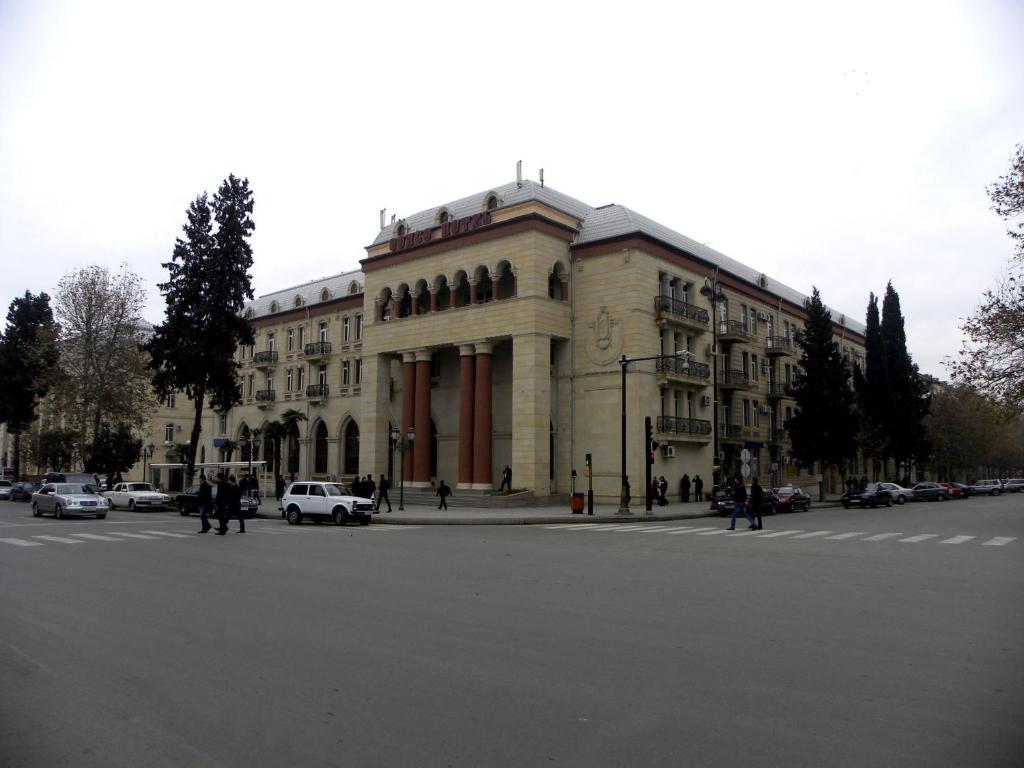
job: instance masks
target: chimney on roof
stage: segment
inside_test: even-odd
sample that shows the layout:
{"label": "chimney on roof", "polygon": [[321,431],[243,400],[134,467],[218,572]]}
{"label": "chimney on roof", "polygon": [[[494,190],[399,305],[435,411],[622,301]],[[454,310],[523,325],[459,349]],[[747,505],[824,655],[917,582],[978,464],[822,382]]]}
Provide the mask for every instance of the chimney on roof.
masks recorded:
{"label": "chimney on roof", "polygon": [[517,187],[520,188],[522,187],[522,162],[520,159],[517,163]]}
{"label": "chimney on roof", "polygon": [[539,177],[540,185],[543,189],[544,185],[544,170],[542,167],[539,171]]}
{"label": "chimney on roof", "polygon": [[392,214],[391,219],[391,224],[394,224],[396,220],[397,215],[396,214]]}
{"label": "chimney on roof", "polygon": [[383,230],[385,225],[386,208],[382,208],[379,213],[380,219],[380,229]]}

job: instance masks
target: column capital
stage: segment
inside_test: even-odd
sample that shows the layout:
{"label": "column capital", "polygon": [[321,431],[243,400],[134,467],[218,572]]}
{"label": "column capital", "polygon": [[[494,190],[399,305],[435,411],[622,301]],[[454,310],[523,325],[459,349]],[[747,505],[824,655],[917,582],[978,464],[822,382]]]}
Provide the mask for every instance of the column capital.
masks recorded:
{"label": "column capital", "polygon": [[408,364],[415,363],[416,359],[416,353],[413,351],[404,351],[400,353],[402,358],[402,362]]}
{"label": "column capital", "polygon": [[432,351],[428,349],[420,349],[415,351],[415,360],[417,363],[422,362],[430,362],[432,359]]}
{"label": "column capital", "polygon": [[472,356],[476,354],[476,349],[474,344],[459,344],[459,352],[460,356]]}
{"label": "column capital", "polygon": [[475,352],[478,355],[489,355],[493,354],[494,341],[486,341],[474,342]]}

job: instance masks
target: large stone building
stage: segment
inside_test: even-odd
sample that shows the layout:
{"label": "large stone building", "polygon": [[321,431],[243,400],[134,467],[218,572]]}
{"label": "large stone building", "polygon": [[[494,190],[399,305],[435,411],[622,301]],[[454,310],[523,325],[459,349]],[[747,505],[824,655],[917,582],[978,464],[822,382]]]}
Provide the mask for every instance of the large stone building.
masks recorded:
{"label": "large stone building", "polygon": [[[291,408],[306,416],[283,449],[286,475],[341,478],[384,472],[397,481],[403,463],[405,488],[430,487],[442,479],[468,492],[496,489],[506,464],[513,469],[513,486],[543,498],[565,494],[587,486],[586,454],[592,457],[593,488],[598,501],[618,500],[622,457],[622,357],[646,358],[627,367],[625,465],[636,495],[644,474],[644,419],[651,416],[660,448],[653,469],[677,487],[683,473],[711,478],[717,453],[727,474],[743,467],[773,482],[817,480],[789,459],[789,444],[782,425],[794,406],[786,392],[799,360],[792,338],[804,322],[804,294],[620,205],[592,207],[538,183],[524,179],[386,223],[368,249],[361,269],[262,296],[245,309],[256,327],[256,345],[240,350],[242,402],[226,414],[210,413],[204,425],[200,458],[218,460],[225,440],[243,445],[234,458],[247,458],[246,437]],[[173,446],[189,435],[192,408],[180,398],[163,406],[151,433],[158,481],[169,487]],[[833,313],[836,335],[847,355],[863,355],[863,325]]]}

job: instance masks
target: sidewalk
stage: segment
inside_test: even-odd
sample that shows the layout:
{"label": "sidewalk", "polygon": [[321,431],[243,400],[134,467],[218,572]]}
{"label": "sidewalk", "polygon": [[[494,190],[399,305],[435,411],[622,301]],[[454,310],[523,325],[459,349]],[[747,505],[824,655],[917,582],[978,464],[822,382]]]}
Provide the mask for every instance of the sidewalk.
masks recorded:
{"label": "sidewalk", "polygon": [[[619,524],[633,522],[661,522],[720,516],[710,509],[707,502],[685,504],[676,502],[663,507],[654,506],[651,514],[647,514],[643,505],[631,505],[631,515],[619,515],[617,505],[595,505],[594,514],[574,514],[565,506],[499,509],[466,507],[438,510],[435,505],[418,505],[406,504],[404,511],[399,511],[397,502],[393,504],[391,513],[384,511],[374,515],[373,524],[396,525],[526,525],[549,524]],[[257,517],[281,519],[276,505],[263,504]],[[823,502],[812,502],[811,510],[839,506],[838,496]]]}

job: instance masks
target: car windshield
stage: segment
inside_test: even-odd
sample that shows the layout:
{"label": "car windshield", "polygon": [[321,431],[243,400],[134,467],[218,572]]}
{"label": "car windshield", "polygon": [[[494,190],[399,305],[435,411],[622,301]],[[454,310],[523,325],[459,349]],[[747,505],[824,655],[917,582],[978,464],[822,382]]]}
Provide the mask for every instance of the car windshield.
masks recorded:
{"label": "car windshield", "polygon": [[347,490],[340,486],[336,484],[326,484],[324,487],[328,496],[343,496],[348,495]]}
{"label": "car windshield", "polygon": [[56,493],[65,495],[88,494],[92,493],[92,489],[87,486],[79,484],[60,484],[54,487]]}
{"label": "car windshield", "polygon": [[132,483],[127,486],[127,491],[146,491],[151,492],[156,490],[150,483]]}
{"label": "car windshield", "polygon": [[881,489],[879,485],[875,483],[870,483],[865,486],[864,492],[875,492]]}
{"label": "car windshield", "polygon": [[791,495],[795,493],[795,489],[792,487],[781,487],[776,490],[777,495]]}
{"label": "car windshield", "polygon": [[12,483],[9,481],[4,480],[0,480],[0,487],[11,487]]}

